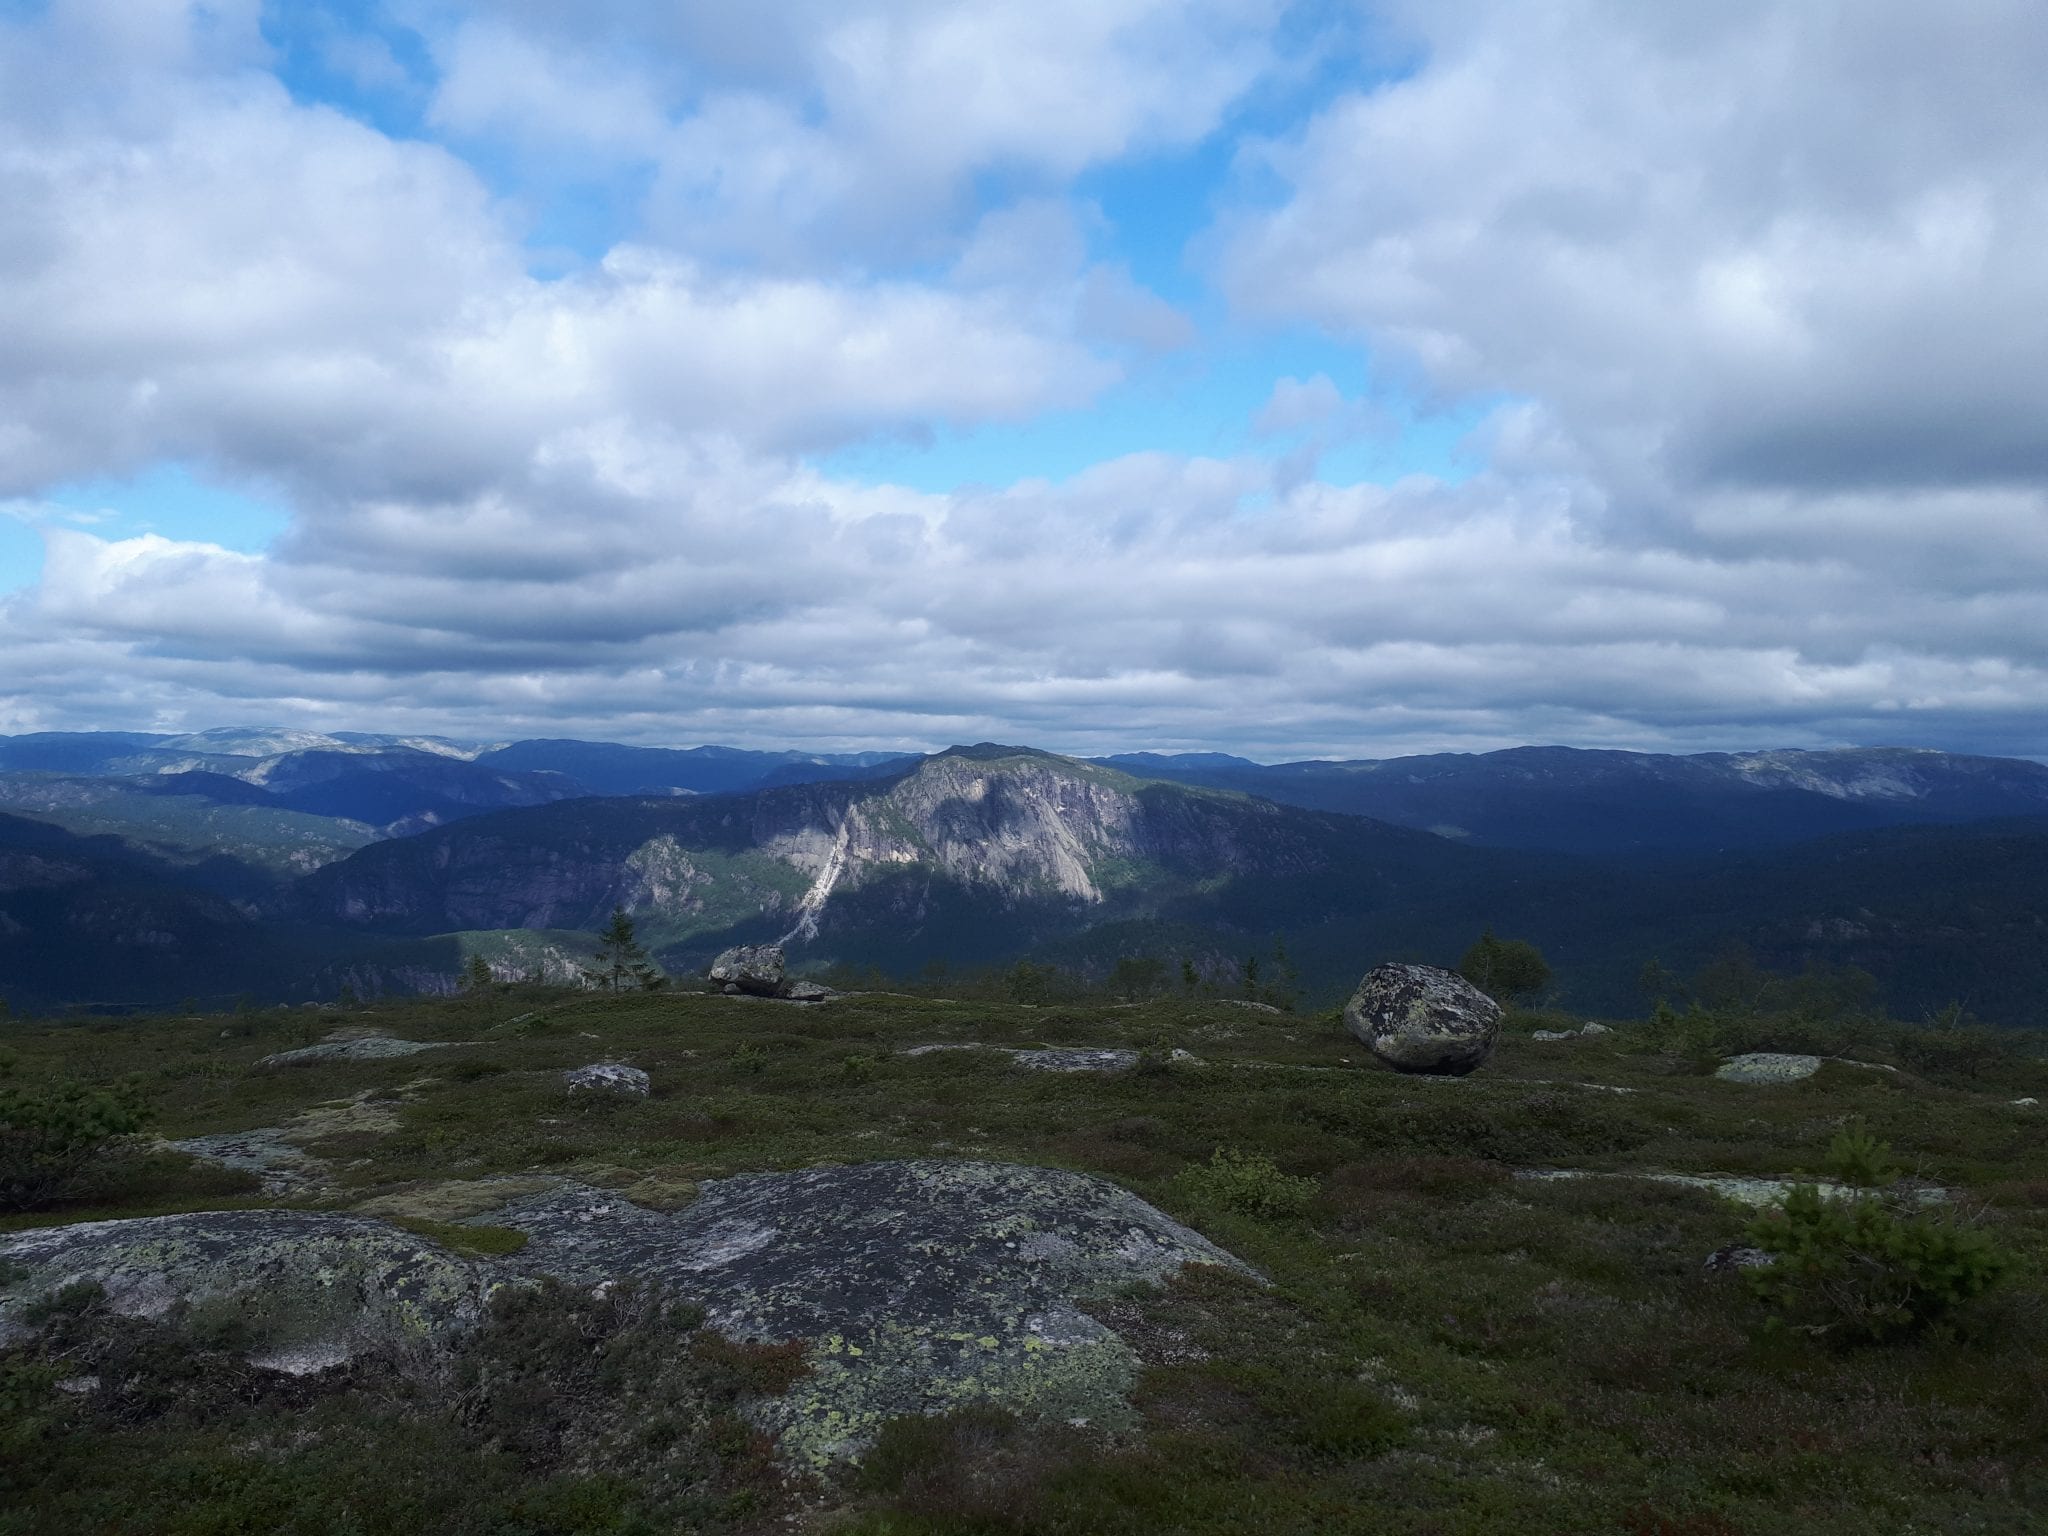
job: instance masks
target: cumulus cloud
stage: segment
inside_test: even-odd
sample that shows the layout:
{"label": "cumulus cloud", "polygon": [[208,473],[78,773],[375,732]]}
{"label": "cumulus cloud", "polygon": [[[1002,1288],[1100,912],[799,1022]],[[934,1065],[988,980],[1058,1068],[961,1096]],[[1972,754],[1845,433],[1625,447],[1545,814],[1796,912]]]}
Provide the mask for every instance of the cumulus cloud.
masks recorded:
{"label": "cumulus cloud", "polygon": [[465,132],[510,132],[529,147],[568,144],[654,168],[650,228],[678,248],[744,253],[760,261],[842,263],[849,254],[921,252],[963,209],[973,177],[1018,174],[1055,187],[1086,169],[1140,151],[1191,144],[1207,134],[1275,59],[1271,31],[1287,0],[1042,0],[1035,4],[878,0],[852,5],[816,0],[739,10],[714,2],[656,6],[608,0],[573,8],[504,0],[475,8],[415,6],[444,66],[433,110],[439,122]]}
{"label": "cumulus cloud", "polygon": [[[1611,0],[1401,6],[1416,65],[1395,81],[1358,86],[1242,160],[1277,177],[1280,197],[1228,213],[1215,248],[1239,324],[1311,325],[1366,344],[1426,393],[1502,401],[1475,440],[1485,467],[1462,483],[1325,484],[1314,456],[1386,418],[1311,370],[1259,382],[1248,453],[1113,453],[1077,475],[946,494],[820,470],[819,450],[1083,409],[1151,359],[1206,338],[1134,280],[1073,180],[1092,168],[1210,134],[1277,55],[1264,0],[1076,5],[789,4],[742,24],[733,7],[591,1],[568,34],[559,6],[406,0],[438,59],[428,139],[398,139],[278,84],[251,4],[56,0],[47,19],[0,28],[0,490],[32,510],[52,485],[182,458],[285,499],[292,527],[269,551],[96,532],[34,513],[49,552],[41,582],[0,602],[0,729],[271,720],[317,727],[914,746],[994,736],[1072,748],[1204,746],[1355,753],[1544,740],[1689,747],[1893,739],[2036,752],[2048,691],[2048,473],[2028,407],[2043,392],[2048,131],[2026,106],[2048,29],[2018,4],[1642,7]],[[530,272],[519,216],[464,155],[543,139],[609,167],[639,162],[652,189],[643,228],[557,279]],[[1002,198],[967,196],[989,175],[1021,178]]]}
{"label": "cumulus cloud", "polygon": [[2048,478],[2048,439],[2031,404],[2048,380],[2048,269],[2036,257],[2048,235],[2048,123],[2033,99],[2048,58],[2048,12],[1999,0],[1932,8],[1902,0],[1672,7],[1580,0],[1532,8],[1496,0],[1394,6],[1426,61],[1403,82],[1347,94],[1261,155],[1289,190],[1280,205],[1239,219],[1225,263],[1236,300],[1259,313],[1312,320],[1401,349],[1444,391],[1514,390],[1550,410],[1619,490],[1681,501],[1727,488],[1799,491],[2027,483]]}

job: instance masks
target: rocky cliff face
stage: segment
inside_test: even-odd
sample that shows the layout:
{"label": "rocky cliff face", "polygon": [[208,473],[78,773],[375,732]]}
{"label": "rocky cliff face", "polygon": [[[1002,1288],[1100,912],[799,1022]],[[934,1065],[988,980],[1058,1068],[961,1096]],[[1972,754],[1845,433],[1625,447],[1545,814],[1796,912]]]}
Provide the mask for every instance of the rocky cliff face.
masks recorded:
{"label": "rocky cliff face", "polygon": [[617,904],[676,933],[710,930],[754,917],[787,924],[787,937],[801,942],[864,894],[913,876],[1005,903],[1092,906],[1164,869],[1204,878],[1270,863],[1308,868],[1327,858],[1311,838],[1286,836],[1287,813],[1256,801],[1142,782],[1113,771],[1041,753],[984,747],[944,753],[893,779],[870,783],[820,784],[712,799],[581,802],[492,816],[363,852],[306,883],[313,916],[412,932],[489,928],[588,928]]}

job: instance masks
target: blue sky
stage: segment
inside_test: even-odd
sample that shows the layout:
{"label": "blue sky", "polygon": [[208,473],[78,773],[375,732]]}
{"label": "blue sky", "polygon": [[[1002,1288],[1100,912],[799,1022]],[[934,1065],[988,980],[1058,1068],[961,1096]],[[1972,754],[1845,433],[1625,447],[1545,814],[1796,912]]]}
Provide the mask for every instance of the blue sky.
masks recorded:
{"label": "blue sky", "polygon": [[0,138],[9,152],[0,370],[0,729],[276,724],[847,747],[1001,736],[1053,746],[1366,755],[1544,740],[1674,748],[1886,742],[2048,752],[2048,506],[2038,400],[2048,349],[2048,131],[2032,104],[2048,20],[1984,0],[1933,13],[1902,0],[1685,8],[1401,0],[781,0],[770,6],[521,0],[0,0]]}

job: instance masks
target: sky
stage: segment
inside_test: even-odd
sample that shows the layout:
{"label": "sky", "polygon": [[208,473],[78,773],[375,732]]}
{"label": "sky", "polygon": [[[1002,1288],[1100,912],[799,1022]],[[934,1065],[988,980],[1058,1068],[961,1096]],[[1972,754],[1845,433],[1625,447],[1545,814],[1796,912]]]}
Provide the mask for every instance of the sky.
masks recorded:
{"label": "sky", "polygon": [[1891,743],[2048,758],[2048,7],[2025,0],[785,0],[0,0],[0,732],[231,725],[848,749],[999,739],[1051,748],[1366,757],[1544,742],[1675,751]]}

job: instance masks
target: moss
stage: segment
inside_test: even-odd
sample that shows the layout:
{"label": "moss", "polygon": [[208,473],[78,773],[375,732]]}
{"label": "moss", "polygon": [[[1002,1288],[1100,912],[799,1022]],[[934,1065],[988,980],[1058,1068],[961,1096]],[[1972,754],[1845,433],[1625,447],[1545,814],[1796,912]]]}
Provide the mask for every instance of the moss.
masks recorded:
{"label": "moss", "polygon": [[517,1253],[528,1245],[528,1234],[507,1228],[469,1223],[436,1222],[412,1217],[391,1217],[394,1225],[429,1239],[454,1252],[477,1257],[502,1257]]}

